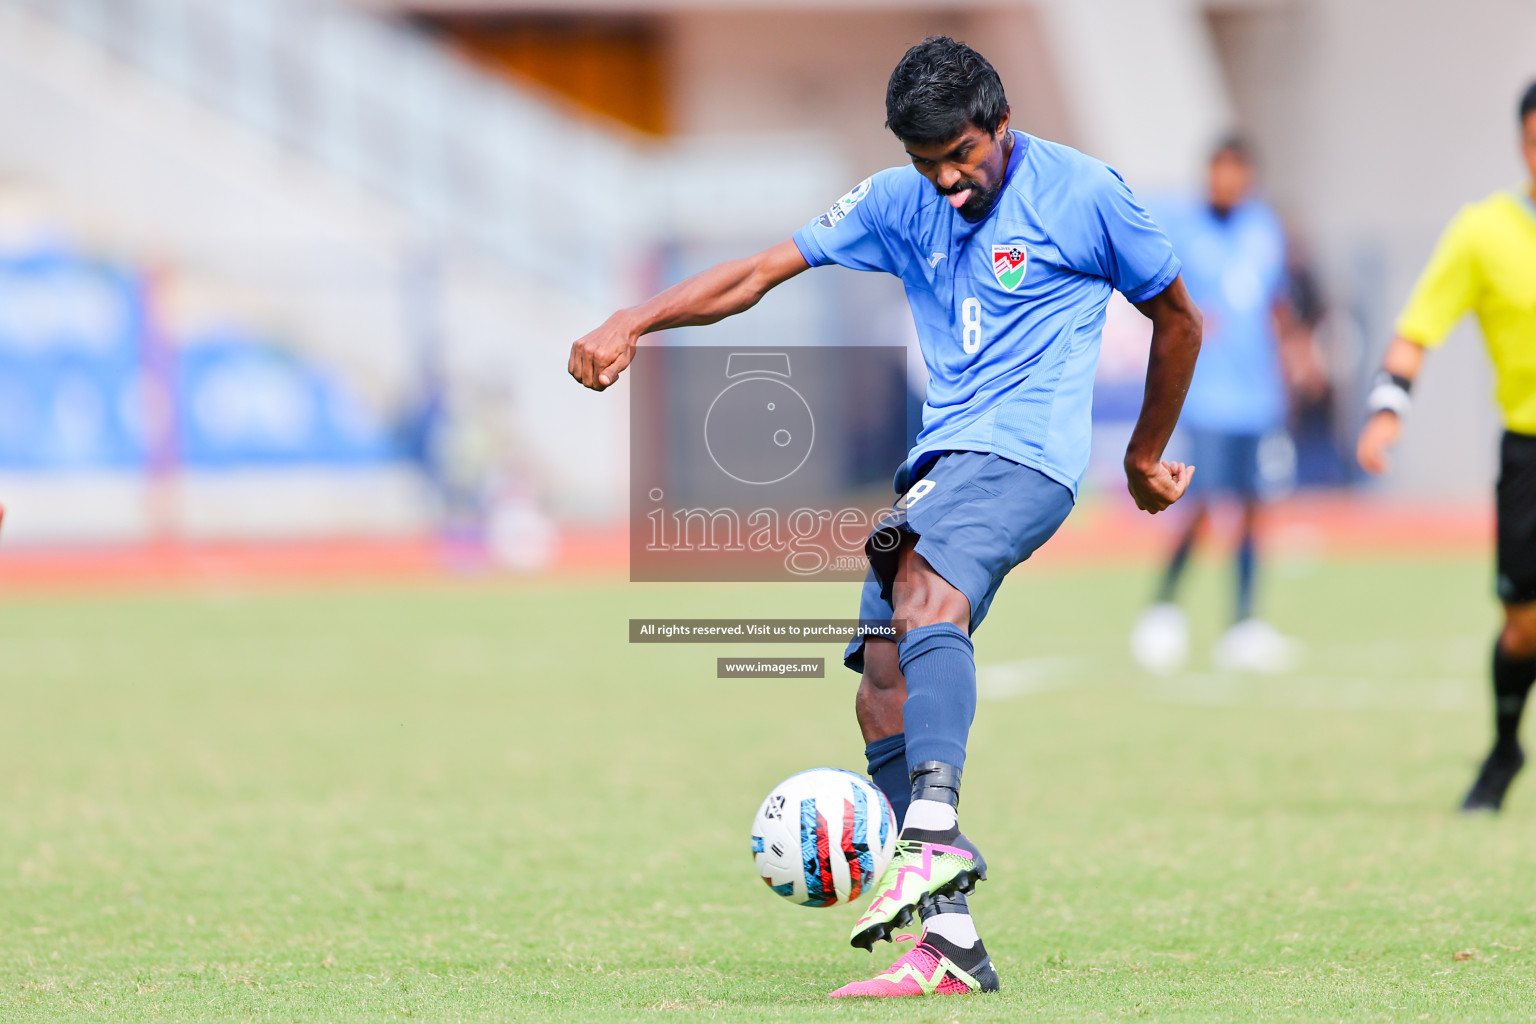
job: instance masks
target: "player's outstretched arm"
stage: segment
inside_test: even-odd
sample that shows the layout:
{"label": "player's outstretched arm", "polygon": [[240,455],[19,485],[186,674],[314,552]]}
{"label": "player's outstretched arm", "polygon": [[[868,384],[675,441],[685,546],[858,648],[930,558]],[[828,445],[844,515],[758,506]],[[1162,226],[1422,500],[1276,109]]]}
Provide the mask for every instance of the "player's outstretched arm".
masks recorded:
{"label": "player's outstretched arm", "polygon": [[1426,349],[1421,345],[1399,335],[1392,339],[1384,356],[1381,370],[1378,374],[1367,401],[1370,412],[1357,443],[1357,459],[1362,468],[1372,474],[1381,474],[1390,466],[1388,451],[1398,440],[1402,417],[1409,405],[1409,390],[1422,365]]}
{"label": "player's outstretched arm", "polygon": [[1140,509],[1155,514],[1167,508],[1185,493],[1195,468],[1181,463],[1162,461],[1162,455],[1176,425],[1192,376],[1202,339],[1202,317],[1179,276],[1167,288],[1149,300],[1135,304],[1154,324],[1143,404],[1124,461],[1129,490]]}
{"label": "player's outstretched arm", "polygon": [[614,313],[603,325],[573,343],[568,366],[569,373],[584,386],[600,391],[612,385],[631,361],[639,338],[650,332],[678,327],[708,325],[751,308],[772,288],[809,268],[794,242],[790,239],[750,257],[724,262],[683,281],[642,304]]}

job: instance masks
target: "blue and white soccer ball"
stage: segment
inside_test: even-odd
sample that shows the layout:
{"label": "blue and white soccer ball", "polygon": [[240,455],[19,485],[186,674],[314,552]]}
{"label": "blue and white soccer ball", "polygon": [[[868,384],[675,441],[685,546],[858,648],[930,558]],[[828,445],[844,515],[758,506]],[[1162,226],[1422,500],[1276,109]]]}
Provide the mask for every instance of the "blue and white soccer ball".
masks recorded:
{"label": "blue and white soccer ball", "polygon": [[895,816],[884,794],[864,777],[842,769],[818,768],[795,774],[777,785],[762,803],[754,820],[751,838],[754,861],[760,876],[773,891],[794,903],[814,908],[847,904],[866,895],[876,883],[894,854],[897,832]]}

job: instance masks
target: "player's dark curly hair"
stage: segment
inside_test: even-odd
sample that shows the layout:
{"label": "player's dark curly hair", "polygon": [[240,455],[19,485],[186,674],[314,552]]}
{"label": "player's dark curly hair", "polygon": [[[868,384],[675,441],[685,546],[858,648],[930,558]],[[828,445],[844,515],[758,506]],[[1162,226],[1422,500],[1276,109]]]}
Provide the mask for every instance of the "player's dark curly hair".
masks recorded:
{"label": "player's dark curly hair", "polygon": [[1210,152],[1210,159],[1213,161],[1220,157],[1227,156],[1233,157],[1244,163],[1251,165],[1256,162],[1253,146],[1245,135],[1235,132],[1231,132],[1221,137]]}
{"label": "player's dark curly hair", "polygon": [[1536,112],[1536,81],[1533,81],[1524,92],[1519,107],[1519,120],[1523,124],[1527,116]]}
{"label": "player's dark curly hair", "polygon": [[989,62],[969,46],[946,36],[931,36],[908,50],[892,72],[886,94],[887,127],[902,141],[926,146],[946,142],[961,134],[968,123],[990,134],[995,133],[1009,107],[999,76]]}

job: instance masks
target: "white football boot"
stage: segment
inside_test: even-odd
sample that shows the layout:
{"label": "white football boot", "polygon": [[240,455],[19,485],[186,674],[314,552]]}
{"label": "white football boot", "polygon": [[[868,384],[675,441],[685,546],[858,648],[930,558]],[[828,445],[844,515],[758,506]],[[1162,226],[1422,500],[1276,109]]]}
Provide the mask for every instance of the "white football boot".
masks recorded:
{"label": "white football boot", "polygon": [[1143,669],[1156,674],[1164,675],[1176,672],[1183,667],[1188,656],[1189,641],[1187,620],[1182,610],[1176,603],[1166,602],[1150,606],[1139,617],[1133,629],[1130,640],[1133,657]]}
{"label": "white football boot", "polygon": [[1296,666],[1300,655],[1300,645],[1294,640],[1283,635],[1262,620],[1250,617],[1232,626],[1219,638],[1212,651],[1212,663],[1219,669],[1225,671],[1277,674],[1287,672]]}

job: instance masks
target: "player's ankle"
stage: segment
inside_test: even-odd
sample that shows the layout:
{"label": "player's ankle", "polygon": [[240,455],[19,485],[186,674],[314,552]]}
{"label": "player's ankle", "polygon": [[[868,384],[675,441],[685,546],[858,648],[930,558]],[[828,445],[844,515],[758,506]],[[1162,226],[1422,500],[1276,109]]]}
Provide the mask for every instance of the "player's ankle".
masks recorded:
{"label": "player's ankle", "polygon": [[910,804],[904,821],[903,834],[908,830],[932,833],[948,833],[958,830],[958,821],[955,809],[948,804],[930,800],[918,800]]}
{"label": "player's ankle", "polygon": [[922,920],[925,935],[931,933],[941,935],[958,946],[969,947],[980,940],[970,913],[966,896],[960,892],[933,897],[925,901],[919,911]]}
{"label": "player's ankle", "polygon": [[925,901],[919,911],[923,925],[921,941],[937,949],[963,970],[970,971],[986,961],[987,953],[970,914],[966,897],[960,892],[931,898]]}
{"label": "player's ankle", "polygon": [[958,766],[938,761],[928,761],[915,765],[911,773],[911,801],[903,822],[902,838],[932,842],[946,842],[958,834],[957,810],[961,772]]}
{"label": "player's ankle", "polygon": [[921,942],[933,948],[946,957],[962,970],[972,971],[988,959],[988,954],[983,942],[978,935],[970,944],[959,943],[929,926],[924,931]]}

